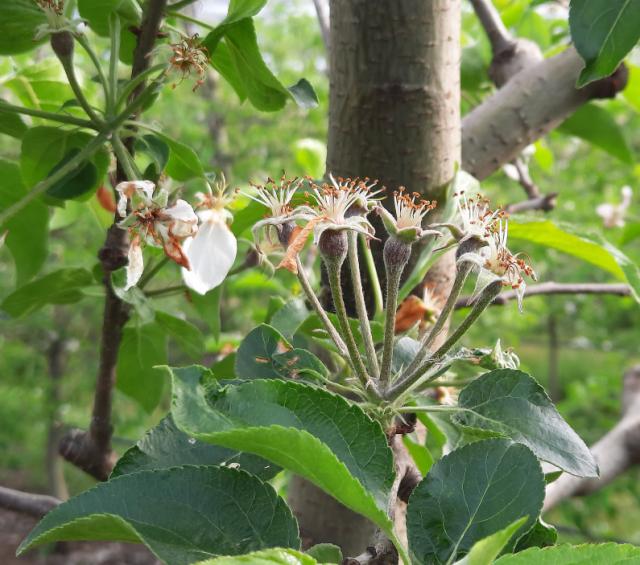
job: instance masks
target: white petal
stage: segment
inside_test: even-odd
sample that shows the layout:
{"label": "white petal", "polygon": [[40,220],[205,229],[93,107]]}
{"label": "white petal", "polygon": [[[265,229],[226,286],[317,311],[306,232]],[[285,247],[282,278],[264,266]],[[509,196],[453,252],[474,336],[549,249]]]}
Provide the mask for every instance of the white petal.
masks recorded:
{"label": "white petal", "polygon": [[172,207],[165,209],[164,213],[169,216],[173,219],[186,222],[192,222],[197,221],[197,217],[192,207],[184,200],[178,199]]}
{"label": "white petal", "polygon": [[121,192],[118,201],[117,207],[117,211],[119,216],[124,218],[126,216],[128,199],[126,195],[125,194]]}
{"label": "white petal", "polygon": [[126,282],[125,291],[136,285],[142,275],[144,269],[142,248],[139,243],[135,242],[130,245],[128,253],[128,263],[126,269],[126,274],[127,278]]}
{"label": "white petal", "polygon": [[222,283],[232,266],[237,252],[237,243],[235,237],[224,222],[218,221],[208,221],[201,224],[195,237],[185,240],[183,248],[191,266],[191,270],[182,269],[183,280],[188,287],[200,294],[205,294]]}

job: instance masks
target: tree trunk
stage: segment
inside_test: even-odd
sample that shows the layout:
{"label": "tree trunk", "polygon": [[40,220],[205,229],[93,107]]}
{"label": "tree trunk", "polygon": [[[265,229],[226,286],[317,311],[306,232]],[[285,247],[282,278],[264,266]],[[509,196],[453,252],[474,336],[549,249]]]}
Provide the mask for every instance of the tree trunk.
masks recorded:
{"label": "tree trunk", "polygon": [[[460,55],[460,0],[332,0],[330,14],[330,93],[327,171],[339,176],[375,178],[392,190],[403,185],[429,199],[443,200],[445,188],[460,161],[459,67]],[[347,556],[363,550],[362,540],[369,539],[373,528],[366,520],[339,505],[322,492],[297,479],[289,486],[289,501],[297,516],[307,543],[333,542],[344,546]],[[448,261],[433,279],[441,283],[441,293],[448,293],[449,274],[452,264]]]}

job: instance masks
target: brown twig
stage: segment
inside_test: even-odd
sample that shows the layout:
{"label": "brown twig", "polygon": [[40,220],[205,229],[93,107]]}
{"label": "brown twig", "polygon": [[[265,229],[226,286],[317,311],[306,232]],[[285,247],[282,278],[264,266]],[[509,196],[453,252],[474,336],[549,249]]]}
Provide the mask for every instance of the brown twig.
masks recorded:
{"label": "brown twig", "polygon": [[[620,283],[558,283],[550,281],[527,287],[524,298],[540,295],[593,294],[604,294],[620,296],[630,296],[631,292],[628,285]],[[517,295],[514,289],[502,293],[493,301],[492,305],[504,305],[513,300],[517,299]],[[472,299],[469,295],[461,298],[457,301],[455,308],[457,309],[470,307],[472,304]]]}
{"label": "brown twig", "polygon": [[10,510],[19,512],[40,518],[62,502],[58,499],[49,495],[34,494],[0,486],[0,507]]}
{"label": "brown twig", "polygon": [[505,211],[510,214],[522,213],[523,212],[535,210],[541,210],[547,212],[553,210],[556,206],[558,194],[557,192],[550,193],[516,203],[505,206]]}
{"label": "brown twig", "polygon": [[[106,294],[102,327],[100,357],[91,422],[88,432],[77,429],[70,430],[60,441],[60,454],[67,460],[99,480],[107,480],[116,459],[116,454],[112,451],[111,440],[113,429],[111,422],[113,390],[115,385],[118,354],[123,328],[129,316],[129,307],[116,296],[111,284],[111,273],[127,264],[128,243],[126,231],[119,228],[115,223],[120,219],[116,214],[113,225],[108,230],[106,240],[98,255],[103,269]],[[150,0],[139,32],[133,60],[131,77],[135,78],[149,67],[149,59],[159,30],[167,0]],[[118,162],[116,182],[127,180],[122,168]],[[144,86],[143,82],[131,93],[130,102],[138,97]],[[133,154],[134,136],[129,136],[126,142],[127,149]]]}

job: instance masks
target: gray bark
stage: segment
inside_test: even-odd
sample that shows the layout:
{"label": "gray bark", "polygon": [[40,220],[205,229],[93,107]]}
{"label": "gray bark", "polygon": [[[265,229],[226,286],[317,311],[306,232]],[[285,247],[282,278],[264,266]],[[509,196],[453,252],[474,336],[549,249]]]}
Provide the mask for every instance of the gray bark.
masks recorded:
{"label": "gray bark", "polygon": [[[330,95],[327,170],[339,176],[376,178],[391,189],[405,185],[409,191],[420,192],[425,198],[443,200],[445,187],[449,183],[460,160],[460,103],[459,80],[460,43],[460,0],[378,0],[332,0],[330,12]],[[358,555],[372,540],[373,526],[364,519],[337,504],[322,492],[297,479],[289,486],[289,501],[299,520],[305,543],[333,542],[343,546],[347,555]],[[441,292],[448,293],[449,276],[440,272]],[[448,262],[442,272],[450,273],[451,266]]]}

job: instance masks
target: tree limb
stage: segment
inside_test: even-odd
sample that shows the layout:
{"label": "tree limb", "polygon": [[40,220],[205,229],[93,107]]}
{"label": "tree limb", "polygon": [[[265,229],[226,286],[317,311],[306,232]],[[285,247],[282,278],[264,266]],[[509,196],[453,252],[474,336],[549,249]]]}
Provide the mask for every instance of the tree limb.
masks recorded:
{"label": "tree limb", "polygon": [[564,51],[516,74],[503,86],[464,117],[462,124],[462,168],[481,180],[505,164],[514,160],[526,146],[548,133],[588,101],[597,98],[612,98],[627,85],[628,71],[623,65],[611,76],[592,83],[581,89],[576,89],[575,84],[584,63],[572,46]]}
{"label": "tree limb", "polygon": [[640,364],[626,371],[624,377],[622,418],[610,431],[590,448],[599,466],[600,475],[596,478],[582,478],[564,474],[554,482],[547,486],[546,495],[543,510],[548,511],[564,500],[571,497],[588,495],[601,489],[630,468],[640,462]]}
{"label": "tree limb", "polygon": [[[105,243],[98,255],[103,269],[106,294],[105,299],[99,363],[91,422],[88,432],[73,428],[62,438],[59,448],[60,453],[65,459],[99,480],[107,480],[117,457],[111,446],[111,440],[113,429],[111,422],[113,389],[115,385],[118,354],[123,328],[129,316],[129,308],[115,293],[111,283],[111,273],[127,264],[128,237],[126,231],[116,225],[120,218],[115,214],[114,222],[108,231]],[[149,0],[140,30],[134,54],[131,77],[135,78],[149,67],[149,59],[159,30],[167,0]],[[120,163],[117,165],[116,182],[127,180]],[[133,155],[134,136],[129,136],[126,142],[127,149]],[[130,101],[136,99],[144,87],[144,82],[131,94]]]}
{"label": "tree limb", "polygon": [[530,198],[521,202],[510,204],[505,207],[505,211],[510,214],[522,213],[523,212],[535,210],[541,210],[547,212],[552,210],[555,208],[558,195],[557,191],[551,193]]}
{"label": "tree limb", "polygon": [[498,53],[512,45],[515,40],[504,24],[497,10],[491,0],[471,0],[471,4],[489,39],[494,54]]}
{"label": "tree limb", "polygon": [[35,517],[40,518],[62,502],[58,499],[49,495],[34,494],[0,486],[0,507],[10,510],[27,514]]}
{"label": "tree limb", "polygon": [[[605,294],[621,296],[630,296],[631,292],[628,285],[621,283],[558,283],[550,281],[527,287],[524,298],[540,295],[577,294]],[[504,305],[513,300],[517,299],[517,295],[514,289],[502,293],[493,301],[492,305]],[[472,297],[466,296],[460,298],[456,304],[456,309],[465,308],[472,306]]]}
{"label": "tree limb", "polygon": [[329,53],[330,43],[330,24],[327,4],[322,0],[313,0],[321,33],[321,34],[325,48]]}

